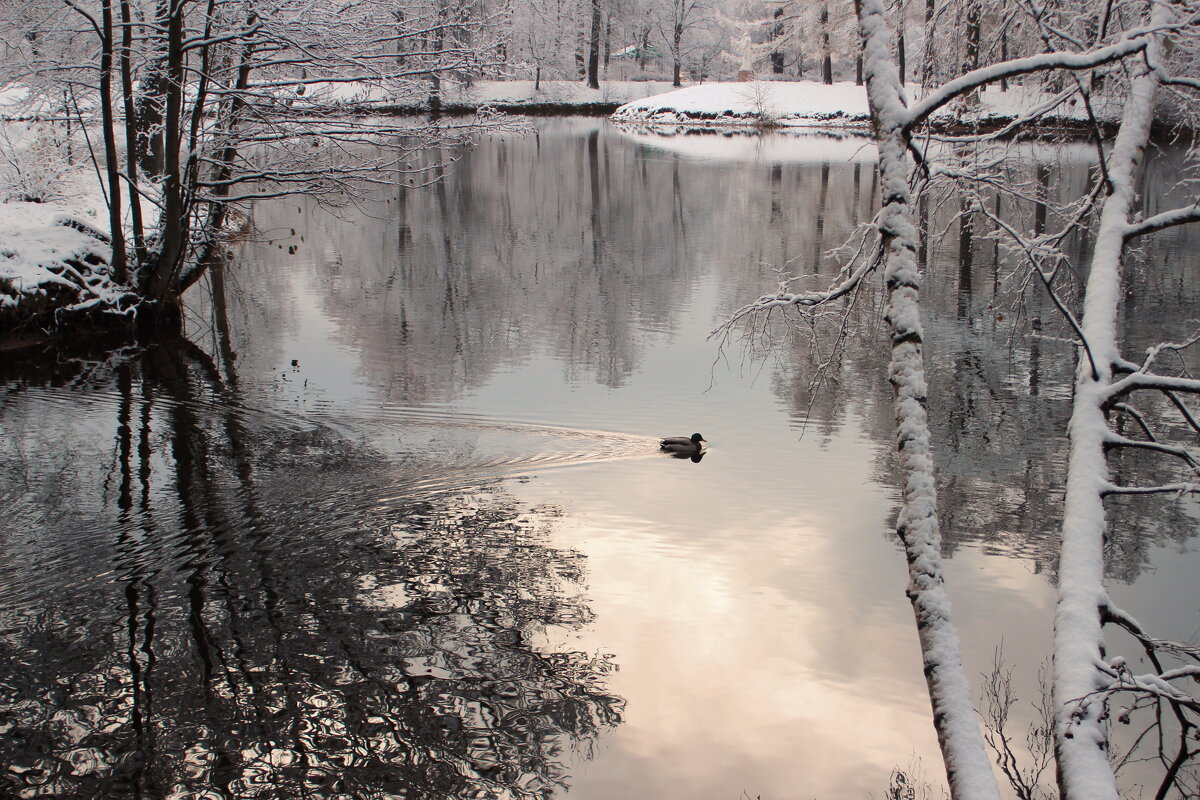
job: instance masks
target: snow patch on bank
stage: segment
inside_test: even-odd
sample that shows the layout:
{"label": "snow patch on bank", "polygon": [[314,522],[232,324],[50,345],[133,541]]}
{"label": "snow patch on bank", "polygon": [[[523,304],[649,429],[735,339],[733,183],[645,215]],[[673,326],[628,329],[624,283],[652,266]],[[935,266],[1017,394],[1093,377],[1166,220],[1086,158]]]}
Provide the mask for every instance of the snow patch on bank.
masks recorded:
{"label": "snow patch on bank", "polygon": [[[598,107],[611,108],[624,103],[669,91],[672,83],[663,81],[603,81],[598,89],[590,89],[581,81],[543,80],[537,88],[532,80],[489,81],[479,80],[469,84],[443,83],[440,100],[444,107],[454,110],[500,107],[507,111],[519,111],[523,108],[537,109],[551,107],[559,109],[587,111]],[[314,82],[289,86],[264,86],[261,91],[301,113],[363,112],[398,110],[415,112],[428,108],[428,86],[415,90],[410,86],[356,81],[352,82]]]}
{"label": "snow patch on bank", "polygon": [[[615,122],[712,126],[717,125],[747,126],[766,123],[788,127],[868,127],[870,123],[866,89],[851,82],[842,82],[829,85],[811,81],[752,81],[737,83],[712,83],[689,87],[634,101],[621,106],[611,117]],[[1042,120],[1049,123],[1073,123],[1087,121],[1087,110],[1072,98],[1056,103],[1053,95],[1022,86],[1010,86],[1009,91],[1001,92],[998,87],[989,87],[976,93],[971,100],[953,103],[936,113],[932,119],[941,124],[976,124],[999,123],[1025,115],[1048,105],[1053,107]],[[1121,109],[1098,102],[1097,115],[1103,121],[1115,121]],[[905,90],[910,98],[918,98],[923,92],[918,84],[908,84]]]}
{"label": "snow patch on bank", "polygon": [[121,309],[128,294],[127,290],[112,281],[110,268],[111,250],[107,236],[64,206],[52,203],[10,202],[0,204],[0,312],[12,310],[25,303],[76,313],[99,305],[114,310]]}
{"label": "snow patch on bank", "polygon": [[857,133],[842,134],[817,132],[805,130],[781,130],[754,132],[735,129],[696,131],[676,125],[663,126],[619,123],[614,126],[623,136],[647,148],[681,155],[689,159],[712,162],[759,163],[773,164],[780,163],[860,163],[874,165],[879,156],[873,139]]}

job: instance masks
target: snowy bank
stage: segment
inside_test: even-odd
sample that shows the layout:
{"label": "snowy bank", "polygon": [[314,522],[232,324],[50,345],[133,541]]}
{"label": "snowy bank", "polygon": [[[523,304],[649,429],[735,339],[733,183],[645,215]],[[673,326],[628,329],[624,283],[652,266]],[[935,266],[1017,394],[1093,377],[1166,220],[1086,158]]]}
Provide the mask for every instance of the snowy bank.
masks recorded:
{"label": "snowy bank", "polygon": [[126,290],[112,281],[109,263],[111,252],[108,236],[63,206],[54,203],[0,202],[0,328],[10,328],[23,324],[46,324],[58,314],[83,312],[98,306],[116,310],[128,308],[134,298]]}
{"label": "snowy bank", "polygon": [[775,129],[761,132],[731,128],[702,130],[676,125],[662,126],[616,123],[614,128],[625,137],[646,148],[680,155],[686,159],[709,162],[762,163],[861,163],[874,165],[878,156],[874,140],[861,133],[833,133],[799,129]]}
{"label": "snowy bank", "polygon": [[[707,127],[773,125],[788,127],[836,127],[867,128],[870,123],[865,87],[847,81],[828,85],[816,82],[753,81],[740,83],[712,83],[689,87],[630,102],[618,108],[611,118],[614,122]],[[994,86],[978,93],[971,101],[952,104],[934,116],[934,122],[943,126],[968,125],[997,126],[1048,106],[1050,110],[1042,119],[1042,124],[1080,125],[1087,121],[1087,110],[1072,98],[1058,103],[1054,95],[1020,86],[1013,86],[1004,93]],[[1100,102],[1096,112],[1101,121],[1115,122],[1120,110]],[[907,96],[915,99],[921,96],[920,86],[910,83]]]}
{"label": "snowy bank", "polygon": [[[443,87],[441,100],[445,111],[471,111],[487,107],[511,113],[548,110],[609,113],[621,104],[670,91],[671,83],[663,81],[603,81],[598,89],[590,89],[581,81],[541,81],[536,90],[534,81],[524,80],[507,81],[476,81],[468,85],[446,83]],[[338,84],[311,84],[304,87],[304,93],[285,98],[299,109],[309,107],[314,110],[419,112],[429,108],[425,94],[397,98],[387,87],[360,83]]]}
{"label": "snowy bank", "polygon": [[[486,107],[510,113],[534,113],[540,111],[556,111],[562,113],[610,113],[622,104],[669,91],[673,87],[669,81],[602,81],[599,89],[589,89],[583,81],[543,80],[537,88],[532,80],[487,81],[481,80],[466,84],[443,83],[442,107],[445,112],[470,112]],[[310,82],[302,84],[260,86],[261,95],[287,105],[298,113],[423,113],[429,111],[427,87],[401,93],[396,86],[361,81],[345,82]],[[0,86],[0,120],[35,120],[63,116],[62,100],[37,96],[21,85]]]}

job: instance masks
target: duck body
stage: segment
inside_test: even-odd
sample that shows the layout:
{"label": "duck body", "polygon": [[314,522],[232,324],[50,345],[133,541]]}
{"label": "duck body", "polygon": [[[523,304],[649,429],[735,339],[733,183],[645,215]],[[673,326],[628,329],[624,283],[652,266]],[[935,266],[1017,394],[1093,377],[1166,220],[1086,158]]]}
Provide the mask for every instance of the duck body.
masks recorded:
{"label": "duck body", "polygon": [[701,443],[706,441],[699,433],[695,433],[690,437],[669,437],[661,439],[660,444],[661,450],[673,453],[692,454],[700,452],[701,448]]}

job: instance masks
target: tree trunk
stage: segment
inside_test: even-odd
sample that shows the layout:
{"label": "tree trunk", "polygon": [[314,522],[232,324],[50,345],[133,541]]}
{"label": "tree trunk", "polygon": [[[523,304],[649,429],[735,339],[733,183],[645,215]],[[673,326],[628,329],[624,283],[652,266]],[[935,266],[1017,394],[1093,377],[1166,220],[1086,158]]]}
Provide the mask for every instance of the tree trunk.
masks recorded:
{"label": "tree trunk", "polygon": [[972,703],[970,685],[962,669],[959,639],[953,624],[943,578],[935,480],[926,405],[920,301],[920,278],[917,261],[918,233],[909,185],[911,169],[904,126],[907,115],[898,74],[891,59],[883,0],[855,0],[860,24],[868,99],[878,147],[883,196],[882,207],[876,219],[883,249],[887,305],[885,315],[889,327],[892,354],[888,372],[893,391],[903,501],[896,526],[906,552],[909,569],[908,594],[916,620],[935,725],[946,766],[948,783],[953,800],[999,799],[999,795]]}
{"label": "tree trunk", "polygon": [[831,41],[829,27],[829,12],[828,3],[821,6],[819,18],[821,33],[822,75],[822,82],[826,85],[831,85],[833,81],[831,46]]}
{"label": "tree trunk", "polygon": [[[151,178],[161,178],[164,168],[164,153],[163,128],[165,98],[168,92],[166,40],[162,33],[157,32],[152,35],[154,54],[147,64],[143,78],[139,82],[139,92],[136,100],[137,144],[137,157],[141,171]],[[155,23],[158,31],[166,31],[170,10],[166,0],[158,0],[155,7]]]}
{"label": "tree trunk", "polygon": [[434,34],[432,70],[430,72],[430,86],[428,102],[431,114],[435,116],[440,114],[442,106],[442,92],[441,77],[442,55],[445,47],[446,27],[448,12],[446,5],[447,0],[438,0],[438,18],[437,28]]}
{"label": "tree trunk", "polygon": [[922,86],[929,87],[934,79],[933,65],[934,61],[934,34],[933,21],[936,15],[936,0],[926,0],[924,19],[924,32],[923,53],[920,78]]}
{"label": "tree trunk", "polygon": [[611,39],[612,17],[610,15],[606,17],[602,41],[602,49],[603,57],[602,61],[604,69],[606,73],[610,64],[611,50]]}
{"label": "tree trunk", "polygon": [[[1000,52],[1001,61],[1008,61],[1007,27],[1001,31]],[[1007,92],[1008,88],[1008,81],[1007,77],[1003,77],[1000,82],[1000,92]]]}
{"label": "tree trunk", "polygon": [[[1055,627],[1053,693],[1055,704],[1055,743],[1059,786],[1064,800],[1115,800],[1119,795],[1109,759],[1105,703],[1080,701],[1107,679],[1095,666],[1105,660],[1101,613],[1107,602],[1104,587],[1105,544],[1107,521],[1103,498],[1108,487],[1106,393],[1114,378],[1114,367],[1120,356],[1117,340],[1118,311],[1122,296],[1122,266],[1126,228],[1136,211],[1136,187],[1153,117],[1157,76],[1144,70],[1133,79],[1121,124],[1108,157],[1110,192],[1104,200],[1086,285],[1080,328],[1087,348],[1080,350],[1069,431],[1070,444],[1063,517]],[[1174,16],[1170,6],[1164,3],[1154,5],[1150,27],[1162,27]],[[1147,48],[1146,61],[1162,63],[1161,35],[1155,35]]]}
{"label": "tree trunk", "polygon": [[162,182],[163,210],[161,214],[159,251],[142,283],[142,295],[154,303],[178,305],[179,297],[172,292],[171,284],[185,254],[188,237],[187,222],[183,207],[183,191],[179,157],[183,100],[185,55],[183,48],[184,18],[184,0],[172,0],[167,20],[167,92],[165,100],[163,171]]}
{"label": "tree trunk", "polygon": [[[238,70],[234,93],[219,104],[217,116],[217,125],[220,130],[219,136],[225,138],[225,145],[219,151],[218,162],[211,179],[212,186],[210,194],[213,201],[210,206],[208,219],[204,228],[205,241],[198,251],[194,260],[181,271],[173,290],[180,296],[201,277],[213,261],[219,258],[213,251],[215,242],[225,223],[228,206],[223,200],[229,195],[228,181],[233,175],[233,165],[237,156],[236,136],[246,104],[245,93],[249,87],[256,42],[251,39],[245,41],[239,53]],[[246,27],[251,28],[257,20],[257,15],[252,12],[247,18]]]}
{"label": "tree trunk", "polygon": [[682,21],[677,21],[673,30],[673,87],[681,87],[681,45],[683,29]]}
{"label": "tree trunk", "polygon": [[577,29],[577,40],[575,54],[576,67],[579,78],[585,80],[587,79],[587,68],[586,37],[583,29],[581,25]]}
{"label": "tree trunk", "polygon": [[965,41],[965,52],[961,72],[965,73],[980,67],[981,32],[981,11],[978,0],[971,0],[966,4],[964,33]]}
{"label": "tree trunk", "polygon": [[589,88],[599,89],[598,77],[599,67],[599,49],[602,18],[601,7],[601,0],[591,0],[591,23],[588,44],[587,75],[587,84]]}
{"label": "tree trunk", "polygon": [[[773,74],[783,74],[784,70],[784,52],[777,50],[771,52],[770,59]],[[777,21],[771,28],[771,41],[775,41],[783,35],[784,31],[783,22]],[[783,7],[775,9],[773,16],[776,20],[780,20],[783,15]]]}
{"label": "tree trunk", "polygon": [[138,145],[138,125],[133,93],[132,62],[132,23],[129,0],[120,0],[120,7],[122,30],[122,46],[120,60],[120,70],[125,121],[124,126],[126,145],[126,165],[134,243],[135,263],[139,265],[146,263],[146,253],[141,198],[138,188],[138,165],[136,156]]}
{"label": "tree trunk", "polygon": [[102,15],[101,54],[99,68],[99,87],[108,196],[108,206],[111,242],[111,265],[116,283],[124,284],[128,278],[123,226],[122,201],[122,191],[116,145],[116,135],[114,113],[111,94],[114,26],[113,28],[112,0],[102,0]]}

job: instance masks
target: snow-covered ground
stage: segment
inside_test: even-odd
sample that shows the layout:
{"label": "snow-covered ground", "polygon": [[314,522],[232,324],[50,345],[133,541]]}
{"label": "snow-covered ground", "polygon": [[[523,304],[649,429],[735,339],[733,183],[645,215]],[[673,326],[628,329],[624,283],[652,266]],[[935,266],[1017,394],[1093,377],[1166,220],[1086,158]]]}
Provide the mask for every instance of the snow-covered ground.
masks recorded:
{"label": "snow-covered ground", "polygon": [[[865,127],[870,124],[865,87],[847,81],[828,85],[811,81],[751,81],[739,83],[709,83],[680,89],[630,102],[617,109],[611,118],[617,122],[704,126],[719,125],[741,126],[768,123],[790,127]],[[972,101],[953,104],[935,116],[935,120],[944,123],[959,121],[974,123],[1001,122],[1021,116],[1055,101],[1053,95],[1015,85],[1002,93],[996,86],[980,91]],[[1073,99],[1058,104],[1045,119],[1052,122],[1086,121],[1086,110]],[[1102,102],[1096,109],[1101,120],[1116,120],[1120,108],[1107,108]],[[917,84],[910,84],[907,88],[909,98],[920,98],[922,90]]]}
{"label": "snow-covered ground", "polygon": [[[99,181],[87,161],[79,160],[71,167],[64,156],[65,142],[50,135],[44,125],[37,123],[9,123],[0,128],[0,315],[30,301],[37,305],[53,296],[53,306],[84,308],[93,303],[111,300],[123,292],[110,282],[108,268],[111,250],[107,242],[107,209]],[[83,153],[83,142],[76,142],[77,156]]]}
{"label": "snow-covered ground", "polygon": [[[611,107],[671,91],[670,81],[603,81],[598,89],[589,89],[583,81],[543,80],[535,91],[533,80],[511,80],[507,81],[475,81],[469,86],[445,82],[443,89],[443,103],[452,108],[474,109],[485,106],[520,107],[534,108],[556,106],[568,111],[572,109],[589,110],[598,106]],[[425,86],[414,92],[399,94],[393,88],[361,82],[317,83],[272,88],[269,92],[299,111],[309,110],[318,111],[422,109],[427,98]],[[32,95],[26,86],[13,85],[0,88],[0,120],[18,120],[39,119],[63,114],[61,100]]]}
{"label": "snow-covered ground", "polygon": [[44,300],[52,308],[80,311],[98,304],[113,307],[126,292],[111,281],[108,264],[112,252],[106,235],[72,204],[19,202],[0,203],[0,314],[31,302],[36,307]]}
{"label": "snow-covered ground", "polygon": [[13,202],[0,205],[0,308],[15,303],[14,294],[33,291],[37,287],[62,281],[51,269],[68,259],[81,260],[93,254],[107,260],[109,248],[81,222],[77,213],[60,204]]}
{"label": "snow-covered ground", "polygon": [[534,82],[529,80],[510,81],[482,81],[469,88],[455,90],[460,102],[467,105],[558,105],[584,107],[592,105],[618,105],[672,91],[672,84],[668,81],[602,81],[599,89],[589,89],[582,81],[542,81],[539,90],[534,91]]}
{"label": "snow-covered ground", "polygon": [[864,134],[797,129],[780,129],[757,132],[748,130],[727,129],[698,132],[678,125],[662,126],[631,124],[617,124],[621,134],[648,149],[678,154],[692,160],[746,163],[864,163],[873,165],[877,159],[877,149],[872,139]]}

